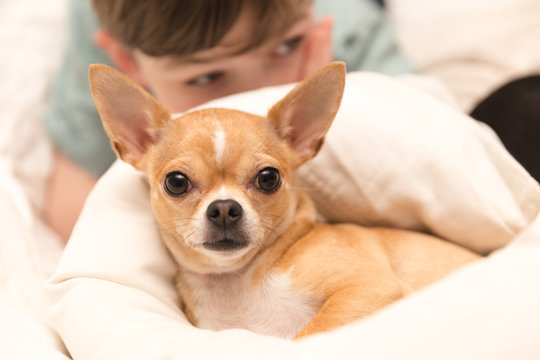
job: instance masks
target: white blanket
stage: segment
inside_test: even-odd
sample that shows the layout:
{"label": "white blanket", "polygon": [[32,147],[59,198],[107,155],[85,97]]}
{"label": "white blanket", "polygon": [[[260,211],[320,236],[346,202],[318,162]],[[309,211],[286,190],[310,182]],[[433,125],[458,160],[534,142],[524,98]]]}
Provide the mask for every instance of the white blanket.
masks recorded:
{"label": "white blanket", "polygon": [[[446,238],[484,253],[513,244],[483,261],[473,265],[369,318],[339,330],[295,343],[261,336],[238,330],[214,332],[192,328],[178,307],[179,299],[174,289],[175,266],[159,239],[150,208],[146,183],[142,175],[123,163],[117,163],[100,181],[88,201],[51,284],[53,322],[74,358],[79,359],[272,358],[370,358],[389,359],[476,358],[507,359],[510,353],[521,359],[540,355],[535,333],[540,323],[540,266],[540,220],[536,218],[540,209],[540,189],[537,183],[510,157],[490,130],[433,98],[380,75],[357,73],[348,75],[344,100],[321,153],[298,172],[314,196],[317,204],[327,218],[372,222],[430,230]],[[290,87],[278,87],[230,97],[210,104],[262,113]]]}

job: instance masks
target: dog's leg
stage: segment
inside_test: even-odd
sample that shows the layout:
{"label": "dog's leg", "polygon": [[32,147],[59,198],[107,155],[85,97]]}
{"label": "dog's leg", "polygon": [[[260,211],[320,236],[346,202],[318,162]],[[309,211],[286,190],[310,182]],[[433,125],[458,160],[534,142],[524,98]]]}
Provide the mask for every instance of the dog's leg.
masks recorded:
{"label": "dog's leg", "polygon": [[399,279],[394,279],[389,286],[380,287],[377,289],[372,289],[360,286],[348,287],[338,291],[328,298],[318,313],[313,318],[294,338],[295,340],[311,334],[328,331],[362,318],[391,303],[403,297],[411,291],[410,287],[406,284],[402,283]]}

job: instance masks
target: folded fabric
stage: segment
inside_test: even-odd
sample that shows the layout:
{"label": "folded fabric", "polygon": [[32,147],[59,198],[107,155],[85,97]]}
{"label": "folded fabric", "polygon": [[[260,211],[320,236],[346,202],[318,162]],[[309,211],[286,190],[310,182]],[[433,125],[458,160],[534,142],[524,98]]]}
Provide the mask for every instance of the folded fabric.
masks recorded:
{"label": "folded fabric", "polygon": [[5,359],[26,359],[30,360],[34,359],[49,360],[68,360],[68,357],[62,352],[63,348],[59,339],[51,329],[44,324],[41,319],[31,316],[28,311],[13,304],[8,299],[4,298],[4,294],[0,291],[0,317],[2,320],[0,323],[0,358]]}
{"label": "folded fabric", "polygon": [[[239,330],[212,332],[191,327],[178,307],[179,299],[174,287],[175,265],[161,242],[152,215],[144,176],[127,165],[118,162],[103,176],[90,196],[55,274],[50,281],[51,319],[74,359],[121,359],[232,358],[236,359],[271,358],[374,358],[385,359],[477,358],[506,359],[510,352],[527,355],[539,352],[532,339],[540,323],[540,291],[533,284],[540,282],[540,220],[534,221],[540,209],[540,187],[506,151],[491,130],[433,98],[385,76],[366,73],[353,73],[348,76],[346,92],[339,112],[320,154],[300,169],[298,175],[313,197],[321,214],[329,221],[347,221],[426,230],[482,253],[487,253],[513,242],[511,246],[364,320],[333,332],[296,342],[262,336]],[[289,85],[232,96],[204,105],[235,108],[261,114],[289,90]],[[494,327],[494,319],[504,319],[504,326]]]}

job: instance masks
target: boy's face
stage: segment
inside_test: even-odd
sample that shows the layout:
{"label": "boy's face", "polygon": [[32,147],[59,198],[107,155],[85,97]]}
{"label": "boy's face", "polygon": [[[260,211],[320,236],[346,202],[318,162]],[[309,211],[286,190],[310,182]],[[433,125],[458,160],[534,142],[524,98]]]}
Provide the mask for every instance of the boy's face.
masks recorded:
{"label": "boy's face", "polygon": [[232,94],[262,87],[299,81],[311,73],[332,60],[331,43],[332,20],[327,18],[315,23],[311,5],[305,8],[298,20],[283,36],[272,38],[256,48],[240,54],[235,54],[235,50],[247,39],[250,30],[256,25],[248,10],[244,10],[234,26],[225,36],[220,44],[216,47],[198,52],[186,58],[169,56],[159,57],[152,57],[136,50],[132,53],[134,65],[126,73],[150,91],[173,112],[181,112],[210,100]]}

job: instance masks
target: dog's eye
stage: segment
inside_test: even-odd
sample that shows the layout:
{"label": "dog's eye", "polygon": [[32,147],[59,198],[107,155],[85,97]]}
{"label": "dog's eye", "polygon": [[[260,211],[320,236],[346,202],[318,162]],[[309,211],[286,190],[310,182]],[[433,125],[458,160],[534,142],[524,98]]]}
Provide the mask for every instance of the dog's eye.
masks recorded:
{"label": "dog's eye", "polygon": [[187,176],[180,172],[176,171],[167,174],[164,183],[164,187],[168,194],[172,196],[177,197],[182,195],[186,193],[189,189],[189,180]]}
{"label": "dog's eye", "polygon": [[281,183],[281,179],[279,171],[274,168],[268,167],[261,170],[258,174],[256,180],[257,187],[264,192],[270,193],[276,191],[279,187]]}

